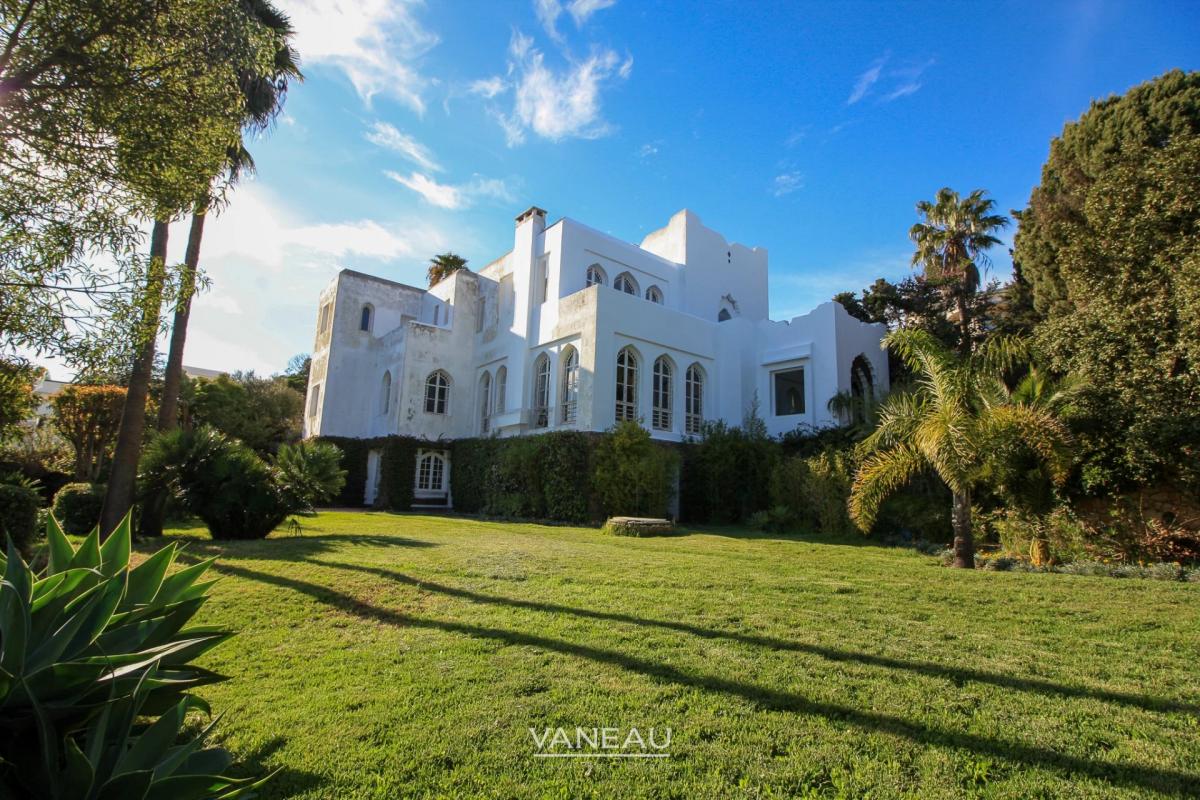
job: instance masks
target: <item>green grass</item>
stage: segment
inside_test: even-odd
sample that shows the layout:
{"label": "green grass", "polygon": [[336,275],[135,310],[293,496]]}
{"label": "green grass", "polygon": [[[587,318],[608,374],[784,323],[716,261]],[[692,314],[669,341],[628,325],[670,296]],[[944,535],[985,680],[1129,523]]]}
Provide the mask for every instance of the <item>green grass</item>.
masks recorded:
{"label": "green grass", "polygon": [[[250,770],[282,769],[265,796],[317,798],[484,797],[1079,797],[1196,796],[1200,786],[1200,585],[1045,574],[965,572],[941,568],[932,557],[860,542],[715,531],[646,540],[605,536],[596,530],[377,513],[323,513],[298,537],[279,531],[266,541],[213,544],[199,528],[175,529],[192,558],[218,554],[221,580],[198,620],[240,632],[201,662],[232,679],[202,692],[221,714],[220,738]],[[671,758],[657,760],[537,759],[529,728],[671,728]]]}

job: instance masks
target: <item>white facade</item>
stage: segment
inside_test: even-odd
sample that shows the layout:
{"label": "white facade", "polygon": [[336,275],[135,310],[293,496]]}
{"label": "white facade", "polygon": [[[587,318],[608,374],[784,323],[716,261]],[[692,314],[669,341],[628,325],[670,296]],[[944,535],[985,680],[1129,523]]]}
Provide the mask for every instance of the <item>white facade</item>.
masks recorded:
{"label": "white facade", "polygon": [[701,420],[739,424],[755,401],[771,435],[836,422],[827,405],[832,396],[852,389],[852,365],[858,364],[855,388],[878,392],[887,388],[887,361],[880,345],[884,327],[861,323],[832,301],[789,321],[768,320],[767,251],[730,243],[685,209],[637,245],[625,243],[565,217],[547,228],[543,210],[532,208],[517,217],[513,249],[477,272],[459,271],[428,291],[344,269],[321,294],[305,417],[305,434],[367,438],[398,433],[435,440],[487,435],[524,435],[559,429],[606,431],[623,415],[638,419],[656,438],[679,441],[695,431]]}

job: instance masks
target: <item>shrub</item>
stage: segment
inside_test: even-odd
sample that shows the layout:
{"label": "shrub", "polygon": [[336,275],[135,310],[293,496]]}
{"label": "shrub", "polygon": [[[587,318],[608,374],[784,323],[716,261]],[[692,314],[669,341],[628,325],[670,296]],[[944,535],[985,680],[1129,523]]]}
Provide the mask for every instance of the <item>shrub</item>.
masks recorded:
{"label": "shrub", "polygon": [[200,583],[212,560],[170,572],[177,553],[172,544],[130,569],[130,526],[128,516],[103,544],[94,530],[76,551],[52,517],[46,532],[50,563],[39,578],[12,547],[0,562],[4,577],[0,590],[0,638],[4,645],[5,680],[0,681],[0,796],[61,799],[154,797],[189,798],[228,797],[247,792],[266,781],[224,776],[232,759],[220,748],[201,749],[212,726],[198,731],[184,723],[193,708],[208,712],[208,705],[190,692],[221,677],[192,665],[194,660],[229,637],[230,633],[187,625],[206,600],[207,583]]}
{"label": "shrub", "polygon": [[329,444],[289,450],[285,466],[278,467],[266,462],[249,448],[211,428],[203,427],[191,432],[176,431],[160,436],[147,447],[141,466],[143,494],[161,488],[180,497],[187,509],[204,521],[215,539],[257,539],[265,537],[291,514],[307,510],[317,499],[335,495],[341,470],[333,461],[341,458]]}
{"label": "shrub", "polygon": [[327,502],[339,494],[346,481],[346,471],[340,467],[342,452],[332,444],[316,441],[281,445],[275,461],[287,505],[297,510],[311,511],[314,506]]}
{"label": "shrub", "polygon": [[608,435],[601,438],[593,455],[592,482],[604,513],[610,516],[624,515],[635,516],[667,517],[679,461],[675,453],[654,443],[648,432],[635,422],[625,421],[617,425]]}
{"label": "shrub", "polygon": [[832,534],[849,534],[857,531],[849,517],[847,508],[855,463],[852,452],[829,448],[814,455],[781,459],[774,465],[769,483],[769,493],[773,506],[787,509],[794,524]]}
{"label": "shrub", "polygon": [[40,498],[36,491],[25,486],[6,483],[0,483],[0,537],[7,536],[19,550],[25,551],[36,537]]}
{"label": "shrub", "polygon": [[727,426],[723,421],[704,424],[700,440],[684,447],[681,478],[682,510],[687,519],[704,522],[734,522],[748,519],[754,512],[767,509],[772,505],[769,488],[771,475],[780,451],[779,444],[765,435],[752,417],[745,428]]}
{"label": "shrub", "polygon": [[575,522],[583,522],[593,517],[593,490],[590,484],[591,453],[597,436],[573,431],[558,431],[534,436],[509,438],[463,439],[453,443],[451,457],[451,480],[454,506],[458,510],[515,518],[523,517]]}
{"label": "shrub", "polygon": [[78,536],[83,536],[89,533],[99,522],[105,491],[104,484],[72,483],[61,488],[55,496],[52,507],[53,513],[68,533]]}

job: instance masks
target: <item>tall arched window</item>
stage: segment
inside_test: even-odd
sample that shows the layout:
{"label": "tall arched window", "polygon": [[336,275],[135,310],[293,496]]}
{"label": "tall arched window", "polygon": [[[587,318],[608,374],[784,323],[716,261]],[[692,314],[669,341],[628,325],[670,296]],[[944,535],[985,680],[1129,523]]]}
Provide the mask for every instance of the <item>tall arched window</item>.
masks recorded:
{"label": "tall arched window", "polygon": [[533,401],[534,423],[535,427],[547,427],[549,423],[550,377],[550,363],[548,355],[543,353],[536,359],[534,367]]}
{"label": "tall arched window", "polygon": [[699,364],[692,364],[687,370],[685,378],[685,423],[684,430],[686,434],[699,434],[702,428],[703,418],[704,371]]}
{"label": "tall arched window", "polygon": [[386,371],[383,376],[381,383],[380,408],[380,413],[384,415],[388,414],[390,410],[390,400],[392,384],[392,379],[390,371]]}
{"label": "tall arched window", "polygon": [[360,331],[369,332],[372,330],[373,320],[373,306],[370,304],[366,304],[361,308],[360,321]]}
{"label": "tall arched window", "polygon": [[860,354],[853,359],[851,367],[850,386],[851,396],[850,419],[851,423],[861,423],[866,421],[867,413],[874,397],[872,367],[864,354]]}
{"label": "tall arched window", "polygon": [[425,409],[426,413],[446,414],[448,409],[448,399],[450,384],[449,378],[442,370],[436,370],[427,377],[425,388]]}
{"label": "tall arched window", "polygon": [[586,286],[598,285],[603,286],[607,285],[605,273],[599,264],[593,264],[588,267],[586,275]]}
{"label": "tall arched window", "polygon": [[673,377],[673,369],[670,360],[665,356],[661,356],[654,362],[652,377],[652,428],[659,430],[672,430]]}
{"label": "tall arched window", "polygon": [[722,322],[730,320],[732,316],[730,312],[727,308],[721,308],[718,315],[718,321]]}
{"label": "tall arched window", "polygon": [[616,364],[616,397],[615,416],[617,421],[632,420],[637,420],[637,398],[638,358],[636,352],[631,347],[626,347],[619,352]]}
{"label": "tall arched window", "polygon": [[445,461],[441,455],[434,453],[428,453],[421,457],[418,463],[417,478],[417,489],[423,491],[444,492]]}
{"label": "tall arched window", "polygon": [[646,290],[645,299],[657,304],[663,304],[663,295],[661,290],[656,286],[651,286]]}
{"label": "tall arched window", "polygon": [[491,392],[492,384],[490,372],[485,371],[480,380],[480,429],[482,434],[488,434],[490,427],[491,403]]}
{"label": "tall arched window", "polygon": [[563,355],[560,397],[561,403],[560,422],[567,424],[572,424],[576,421],[577,413],[578,380],[579,364],[578,350],[568,346]]}
{"label": "tall arched window", "polygon": [[503,414],[506,409],[506,394],[507,372],[506,366],[503,365],[498,368],[495,381],[494,401],[494,414]]}
{"label": "tall arched window", "polygon": [[621,273],[615,280],[613,285],[616,290],[633,295],[638,295],[639,291],[637,283],[629,273]]}

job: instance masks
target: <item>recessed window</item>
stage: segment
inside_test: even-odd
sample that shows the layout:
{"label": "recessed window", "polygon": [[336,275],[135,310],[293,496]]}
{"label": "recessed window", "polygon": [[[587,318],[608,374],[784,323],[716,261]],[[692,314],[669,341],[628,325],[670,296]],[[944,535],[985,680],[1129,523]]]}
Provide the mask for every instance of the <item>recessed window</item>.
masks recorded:
{"label": "recessed window", "polygon": [[637,283],[629,273],[623,273],[615,279],[613,286],[617,290],[627,294],[638,295],[639,291]]}
{"label": "recessed window", "polygon": [[653,369],[652,394],[652,427],[657,430],[669,431],[672,427],[673,380],[673,369],[671,363],[665,356],[661,356],[655,361]]}
{"label": "recessed window", "polygon": [[619,352],[616,364],[616,392],[615,417],[618,422],[637,419],[637,398],[638,358],[636,353],[629,346]]}
{"label": "recessed window", "polygon": [[732,316],[729,310],[723,307],[719,312],[718,317],[718,322],[723,322],[732,319]]}
{"label": "recessed window", "polygon": [[538,262],[538,270],[540,282],[540,293],[539,302],[545,303],[548,299],[549,265],[549,255],[543,255]]}
{"label": "recessed window", "polygon": [[433,319],[432,323],[434,326],[438,326],[440,322],[440,316],[441,308],[439,305],[435,305],[433,311]]}
{"label": "recessed window", "polygon": [[309,406],[309,417],[317,417],[320,404],[321,388],[321,384],[315,384],[311,390]]}
{"label": "recessed window", "polygon": [[663,295],[661,290],[656,286],[651,286],[646,291],[645,298],[650,301],[657,304],[663,304]]}
{"label": "recessed window", "polygon": [[544,352],[535,360],[534,371],[533,404],[534,414],[534,425],[539,428],[548,426],[549,416],[550,382],[550,365],[549,358]]}
{"label": "recessed window", "polygon": [[576,421],[577,407],[579,360],[578,353],[573,347],[568,347],[563,355],[561,389],[561,406],[560,421],[565,424],[572,424]]}
{"label": "recessed window", "polygon": [[332,312],[332,303],[326,303],[321,306],[318,325],[318,334],[322,334],[326,332],[331,324]]}
{"label": "recessed window", "polygon": [[389,370],[384,373],[381,383],[380,413],[384,415],[388,414],[390,410],[390,400],[392,384],[392,378]]}
{"label": "recessed window", "polygon": [[702,428],[703,418],[703,401],[704,373],[702,368],[697,364],[693,364],[688,368],[685,378],[685,434],[699,434]]}
{"label": "recessed window", "polygon": [[369,332],[372,330],[373,318],[373,306],[367,304],[362,307],[360,317],[360,331]]}
{"label": "recessed window", "polygon": [[425,393],[425,409],[426,413],[446,414],[448,407],[448,395],[450,384],[448,376],[440,369],[430,374],[426,380]]}
{"label": "recessed window", "polygon": [[493,414],[503,414],[505,410],[506,400],[506,393],[507,371],[506,366],[500,366],[496,374],[493,407]]}
{"label": "recessed window", "polygon": [[586,286],[589,287],[594,285],[607,286],[607,280],[604,272],[599,264],[593,264],[587,268],[586,279]]}
{"label": "recessed window", "polygon": [[781,416],[805,414],[805,404],[804,369],[795,369],[774,373],[774,382],[775,416]]}
{"label": "recessed window", "polygon": [[491,391],[492,385],[490,372],[485,371],[481,377],[480,386],[480,429],[482,434],[488,434],[490,427],[491,403]]}

